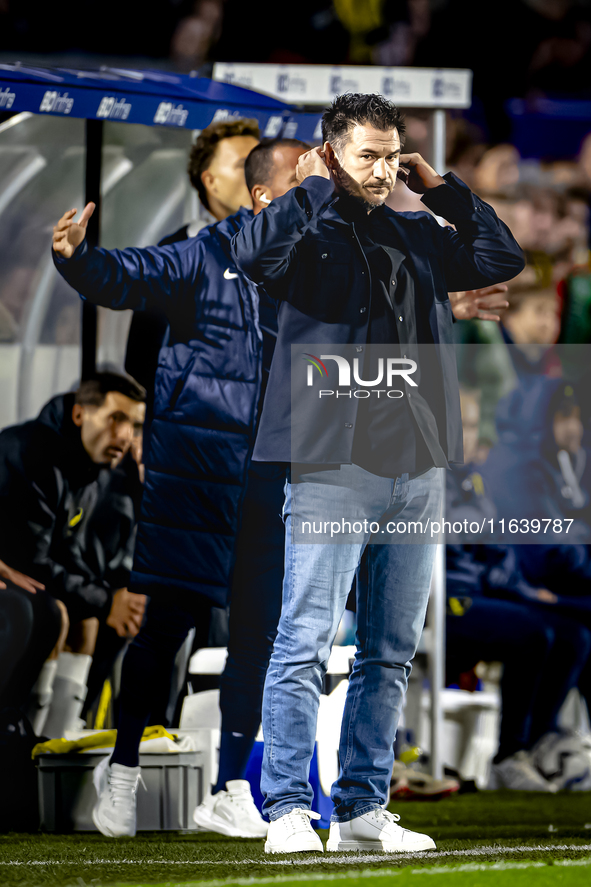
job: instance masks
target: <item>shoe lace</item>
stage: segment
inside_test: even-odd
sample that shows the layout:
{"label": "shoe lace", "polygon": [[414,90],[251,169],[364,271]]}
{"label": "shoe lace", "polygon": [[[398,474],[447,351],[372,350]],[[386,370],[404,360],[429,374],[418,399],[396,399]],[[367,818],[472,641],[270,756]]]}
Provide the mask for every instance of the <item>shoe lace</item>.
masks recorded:
{"label": "shoe lace", "polygon": [[389,823],[394,821],[395,823],[400,821],[400,815],[398,814],[392,813],[382,808],[377,808],[372,812],[377,820],[384,820]]}
{"label": "shoe lace", "polygon": [[294,820],[299,820],[309,827],[311,819],[318,820],[321,818],[320,814],[308,809],[300,808],[295,808],[286,815]]}
{"label": "shoe lace", "polygon": [[110,793],[113,806],[128,806],[130,801],[134,800],[138,786],[141,783],[145,791],[148,790],[141,774],[131,777],[124,775],[111,773],[109,783]]}

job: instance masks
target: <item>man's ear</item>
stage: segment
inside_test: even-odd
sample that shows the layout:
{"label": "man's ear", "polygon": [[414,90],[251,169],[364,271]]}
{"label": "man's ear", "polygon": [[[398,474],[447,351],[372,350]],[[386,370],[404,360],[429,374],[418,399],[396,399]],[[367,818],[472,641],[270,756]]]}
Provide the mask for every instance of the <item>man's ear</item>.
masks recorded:
{"label": "man's ear", "polygon": [[201,173],[201,180],[206,190],[206,191],[215,193],[215,178],[208,168]]}
{"label": "man's ear", "polygon": [[74,404],[72,411],[72,421],[77,427],[81,427],[83,423],[84,411],[84,406],[81,404]]}
{"label": "man's ear", "polygon": [[261,203],[266,206],[271,202],[272,197],[269,196],[269,192],[270,190],[268,186],[260,185],[255,185],[251,191],[251,195],[253,202]]}
{"label": "man's ear", "polygon": [[253,204],[254,213],[257,214],[264,208],[270,204],[273,196],[270,192],[270,188],[268,186],[260,185],[255,185],[251,191],[251,197]]}
{"label": "man's ear", "polygon": [[327,167],[330,171],[335,170],[340,168],[340,164],[332,147],[328,141],[323,144],[323,150],[325,163]]}

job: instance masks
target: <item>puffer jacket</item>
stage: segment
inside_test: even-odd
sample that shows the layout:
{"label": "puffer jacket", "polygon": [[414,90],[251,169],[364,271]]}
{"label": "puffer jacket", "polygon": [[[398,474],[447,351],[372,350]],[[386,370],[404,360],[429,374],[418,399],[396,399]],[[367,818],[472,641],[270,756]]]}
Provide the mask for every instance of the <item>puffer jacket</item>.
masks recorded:
{"label": "puffer jacket", "polygon": [[258,323],[258,291],[238,270],[230,253],[230,240],[253,212],[242,208],[238,213],[184,241],[160,247],[119,250],[88,249],[84,242],[69,261],[53,253],[58,271],[86,300],[114,309],[152,310],[165,314],[169,324],[168,340],[161,350],[155,380],[153,416],[145,452],[146,477],[132,577],[133,590],[186,600],[187,595],[202,594],[219,606],[224,606],[229,592],[240,513],[254,438],[261,381],[261,335]]}

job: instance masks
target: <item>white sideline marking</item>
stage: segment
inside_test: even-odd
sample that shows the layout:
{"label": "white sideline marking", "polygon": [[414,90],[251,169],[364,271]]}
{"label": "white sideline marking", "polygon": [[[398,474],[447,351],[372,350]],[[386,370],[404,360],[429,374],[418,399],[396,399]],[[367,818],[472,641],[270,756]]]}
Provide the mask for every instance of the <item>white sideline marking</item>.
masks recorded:
{"label": "white sideline marking", "polygon": [[[251,887],[262,884],[277,884],[289,882],[303,882],[331,880],[350,880],[354,878],[380,878],[396,876],[408,871],[413,875],[436,874],[447,874],[455,872],[477,872],[489,870],[496,871],[547,867],[548,863],[541,861],[529,862],[501,862],[488,864],[480,864],[470,863],[454,867],[447,867],[408,869],[404,868],[394,869],[359,869],[351,871],[332,874],[327,872],[289,875],[283,875],[272,877],[258,878],[254,876],[232,879],[222,879],[203,881],[183,882],[176,884],[167,881],[166,887],[228,887],[228,885],[239,885],[245,887]],[[559,860],[552,864],[561,866],[580,865],[591,866],[591,857],[584,860]]]}
{"label": "white sideline marking", "polygon": [[[48,865],[171,865],[182,866],[215,865],[234,866],[252,865],[269,866],[307,866],[327,863],[331,864],[350,865],[373,862],[384,862],[393,857],[397,859],[424,859],[433,860],[454,857],[476,857],[488,855],[516,854],[528,852],[591,851],[591,844],[557,844],[555,845],[522,845],[514,846],[482,845],[478,847],[459,850],[427,851],[408,853],[353,853],[347,854],[327,853],[321,856],[316,854],[312,856],[271,859],[266,858],[234,860],[205,860],[201,859],[187,860],[143,859],[110,859],[104,858],[72,860],[10,860],[0,864],[16,866]],[[591,865],[591,857],[580,860],[553,861],[555,865]],[[431,867],[433,868],[412,870],[417,873],[428,871],[450,871],[450,867]],[[487,869],[493,866],[514,864],[501,862],[484,865]],[[522,866],[538,865],[537,860],[525,863],[515,863]],[[330,875],[324,871],[323,877],[337,878],[341,875]],[[219,883],[242,883],[241,879],[230,882],[226,880]],[[457,866],[452,871],[460,871],[465,866]],[[243,883],[253,883],[252,878],[247,878]],[[297,876],[288,876],[286,880],[295,880]],[[204,886],[215,882],[198,882]],[[349,873],[341,873],[343,877],[353,876]],[[313,873],[301,878],[314,878]],[[392,869],[395,874],[402,869]],[[377,874],[386,870],[375,870]],[[540,861],[540,866],[548,863]],[[265,882],[257,878],[260,883]]]}
{"label": "white sideline marking", "polygon": [[[390,878],[409,871],[411,875],[429,875],[448,874],[458,872],[474,872],[537,869],[548,867],[549,862],[534,860],[526,862],[511,862],[501,861],[494,863],[468,863],[454,867],[442,866],[410,869],[406,868],[359,869],[331,874],[325,871],[316,873],[285,875],[260,878],[252,875],[248,877],[174,883],[167,882],[165,887],[228,887],[228,885],[239,885],[245,887],[262,884],[277,884],[295,882],[350,880],[354,878]],[[591,856],[584,859],[575,860],[565,859],[552,861],[554,866],[591,866]]]}

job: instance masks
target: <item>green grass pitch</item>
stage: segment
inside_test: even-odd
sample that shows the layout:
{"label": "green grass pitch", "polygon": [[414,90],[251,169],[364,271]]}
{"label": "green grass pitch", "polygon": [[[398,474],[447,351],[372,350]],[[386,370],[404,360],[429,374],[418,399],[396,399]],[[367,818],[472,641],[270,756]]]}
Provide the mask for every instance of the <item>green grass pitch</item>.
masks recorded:
{"label": "green grass pitch", "polygon": [[265,884],[298,885],[328,881],[348,887],[410,887],[546,887],[553,884],[568,887],[591,887],[591,793],[576,793],[553,796],[518,793],[485,793],[457,796],[438,802],[402,802],[390,808],[401,814],[401,825],[430,834],[437,842],[437,851],[414,854],[295,854],[291,856],[265,856],[262,841],[235,840],[209,834],[141,833],[134,839],[110,840],[94,833],[54,834],[0,834],[0,887],[136,887],[152,885],[209,887]]}

